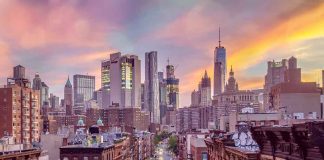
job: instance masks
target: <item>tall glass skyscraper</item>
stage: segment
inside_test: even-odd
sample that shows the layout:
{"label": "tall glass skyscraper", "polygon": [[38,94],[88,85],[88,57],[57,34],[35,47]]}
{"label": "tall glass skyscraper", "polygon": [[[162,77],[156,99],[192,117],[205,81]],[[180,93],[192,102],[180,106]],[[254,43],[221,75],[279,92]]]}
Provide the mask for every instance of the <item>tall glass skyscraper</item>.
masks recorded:
{"label": "tall glass skyscraper", "polygon": [[[222,45],[221,47],[220,34],[220,30],[219,33],[219,46],[215,48],[214,55],[214,96],[223,92],[224,92],[226,77],[227,70],[226,57],[226,50]],[[219,76],[218,72],[220,72],[216,69],[219,69],[220,66],[221,77],[217,77]],[[219,82],[220,81],[222,82]]]}
{"label": "tall glass skyscraper", "polygon": [[156,51],[152,51],[150,52],[146,52],[145,55],[145,104],[144,102],[145,107],[144,108],[150,112],[150,119],[151,123],[160,123],[160,115],[159,96],[159,87],[157,63],[158,63],[157,59],[157,53]]}
{"label": "tall glass skyscraper", "polygon": [[93,94],[95,90],[95,76],[84,75],[80,75],[78,74],[73,76],[73,81],[74,99],[74,105],[77,106],[84,106],[84,102],[89,100],[93,98]]}
{"label": "tall glass skyscraper", "polygon": [[167,91],[167,97],[166,102],[167,100],[167,105],[172,105],[175,109],[179,108],[179,79],[175,78],[175,73],[174,75],[175,67],[172,65],[168,64],[166,67],[166,71],[167,75],[166,79]]}

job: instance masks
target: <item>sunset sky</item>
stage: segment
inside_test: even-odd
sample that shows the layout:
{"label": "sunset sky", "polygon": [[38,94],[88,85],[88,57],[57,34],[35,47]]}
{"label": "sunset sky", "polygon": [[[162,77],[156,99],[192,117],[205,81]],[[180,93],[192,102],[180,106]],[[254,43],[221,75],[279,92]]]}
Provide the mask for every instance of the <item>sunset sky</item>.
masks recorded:
{"label": "sunset sky", "polygon": [[125,54],[137,54],[142,61],[142,82],[144,78],[144,52],[158,50],[159,70],[163,71],[169,57],[171,63],[176,66],[176,76],[180,78],[180,106],[190,105],[190,92],[197,88],[198,83],[206,68],[212,78],[213,58],[213,52],[218,43],[218,28],[221,27],[221,38],[222,44],[227,50],[228,67],[232,64],[240,89],[251,89],[262,88],[266,71],[266,61],[273,60],[279,60],[293,56],[297,57],[299,65],[302,69],[303,81],[315,81],[321,83],[320,69],[324,69],[324,1],[318,0],[291,0],[287,1],[279,0],[264,1],[256,0],[239,0],[235,1],[219,0],[118,0],[111,1],[105,0],[20,0],[0,0],[0,74],[1,84],[5,84],[6,78],[12,75],[12,67],[19,64],[26,66],[28,78],[32,79],[37,71],[42,79],[50,88],[50,92],[62,97],[64,85],[68,75],[81,74],[95,75],[97,90],[100,86],[100,61],[108,58],[110,53],[119,51]]}

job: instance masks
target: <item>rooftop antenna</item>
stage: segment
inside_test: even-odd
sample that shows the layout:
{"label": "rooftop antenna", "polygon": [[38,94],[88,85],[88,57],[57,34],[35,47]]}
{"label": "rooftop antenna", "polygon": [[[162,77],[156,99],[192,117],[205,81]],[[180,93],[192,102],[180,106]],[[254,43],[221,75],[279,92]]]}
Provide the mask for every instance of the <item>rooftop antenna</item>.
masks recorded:
{"label": "rooftop antenna", "polygon": [[169,66],[170,61],[168,56],[167,62]]}
{"label": "rooftop antenna", "polygon": [[221,47],[220,32],[220,26],[219,29],[219,47]]}

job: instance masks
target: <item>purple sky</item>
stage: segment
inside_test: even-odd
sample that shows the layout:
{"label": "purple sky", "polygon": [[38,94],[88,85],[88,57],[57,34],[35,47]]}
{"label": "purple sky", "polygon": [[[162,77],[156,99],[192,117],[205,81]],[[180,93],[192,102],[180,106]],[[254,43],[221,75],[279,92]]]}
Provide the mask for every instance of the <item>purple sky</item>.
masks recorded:
{"label": "purple sky", "polygon": [[190,105],[190,92],[195,89],[206,68],[211,77],[212,75],[213,53],[218,41],[218,29],[220,25],[222,32],[222,44],[226,47],[228,56],[228,65],[232,65],[240,88],[245,89],[261,88],[266,70],[266,61],[274,59],[278,60],[292,56],[297,57],[303,73],[303,80],[321,82],[320,70],[323,66],[324,52],[324,3],[320,1],[306,1],[300,0],[284,1],[280,0],[264,1],[252,0],[246,1],[208,0],[204,1],[186,0],[137,0],[120,0],[116,1],[100,0],[95,1],[85,0],[34,0],[24,1],[14,0],[6,1],[2,0],[0,4],[0,72],[1,84],[5,83],[6,77],[11,76],[13,66],[20,64],[27,68],[29,79],[33,78],[38,71],[42,79],[50,88],[50,92],[62,97],[64,85],[68,75],[81,74],[88,74],[96,76],[97,89],[100,87],[100,61],[108,58],[110,53],[120,51],[124,54],[138,54],[142,62],[142,73],[144,73],[144,53],[153,50],[158,50],[159,70],[163,71],[167,58],[177,67],[176,76],[180,78],[180,106]]}

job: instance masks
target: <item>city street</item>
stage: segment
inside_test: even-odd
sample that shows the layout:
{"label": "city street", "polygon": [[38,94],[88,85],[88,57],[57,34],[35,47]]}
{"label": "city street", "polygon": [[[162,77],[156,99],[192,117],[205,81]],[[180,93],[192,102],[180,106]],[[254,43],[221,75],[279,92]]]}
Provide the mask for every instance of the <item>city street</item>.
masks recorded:
{"label": "city street", "polygon": [[165,142],[163,142],[157,146],[156,149],[156,153],[157,157],[154,159],[161,160],[174,160],[175,158],[174,159],[172,154],[168,152],[167,147],[167,143]]}

